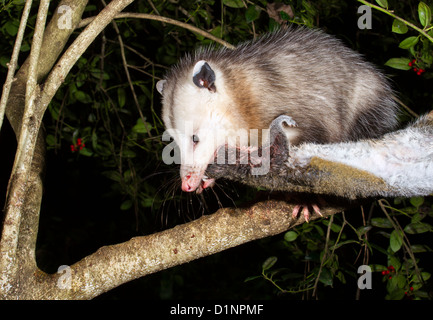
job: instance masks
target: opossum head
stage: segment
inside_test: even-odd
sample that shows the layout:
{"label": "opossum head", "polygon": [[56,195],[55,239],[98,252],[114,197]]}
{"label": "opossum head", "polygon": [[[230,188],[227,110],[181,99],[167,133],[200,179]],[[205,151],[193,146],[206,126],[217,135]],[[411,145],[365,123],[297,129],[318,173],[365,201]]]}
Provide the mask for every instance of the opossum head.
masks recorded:
{"label": "opossum head", "polygon": [[201,60],[187,68],[174,69],[167,79],[157,82],[157,88],[163,97],[163,107],[162,118],[167,129],[179,148],[181,163],[180,174],[182,182],[182,190],[188,192],[196,191],[200,192],[205,188],[213,185],[214,180],[206,178],[205,172],[209,163],[213,162],[216,150],[225,143],[225,138],[232,125],[230,118],[229,105],[223,84],[221,72],[209,62]]}

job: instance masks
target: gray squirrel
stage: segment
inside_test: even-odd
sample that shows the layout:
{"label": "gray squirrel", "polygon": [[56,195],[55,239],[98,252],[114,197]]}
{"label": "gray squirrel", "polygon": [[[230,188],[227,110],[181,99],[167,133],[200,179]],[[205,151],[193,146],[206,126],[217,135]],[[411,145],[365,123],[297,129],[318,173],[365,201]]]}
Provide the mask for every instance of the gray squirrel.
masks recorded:
{"label": "gray squirrel", "polygon": [[[276,191],[291,191],[333,195],[353,199],[381,196],[388,197],[396,197],[427,196],[433,194],[433,111],[430,114],[423,116],[403,129],[386,134],[379,138],[364,139],[359,141],[324,144],[308,143],[292,146],[286,137],[285,128],[288,124],[293,126],[293,118],[284,115],[275,119],[270,126],[270,141],[259,150],[261,157],[247,163],[242,163],[238,160],[231,164],[211,164],[206,171],[206,176],[213,179],[223,178],[241,182],[248,185]],[[226,156],[236,152],[240,155],[239,160],[248,156],[253,157],[251,152],[234,147],[225,147]],[[261,166],[269,167],[266,174],[253,174],[254,169]]]}

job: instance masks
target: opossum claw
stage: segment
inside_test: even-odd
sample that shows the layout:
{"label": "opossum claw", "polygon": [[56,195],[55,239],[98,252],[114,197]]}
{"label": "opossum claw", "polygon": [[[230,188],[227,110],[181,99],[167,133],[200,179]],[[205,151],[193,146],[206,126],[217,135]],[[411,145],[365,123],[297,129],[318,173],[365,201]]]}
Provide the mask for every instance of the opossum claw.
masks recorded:
{"label": "opossum claw", "polygon": [[[303,208],[302,211],[302,215],[303,213],[306,222],[309,222],[310,218],[310,213],[309,209],[307,205],[295,205],[292,212],[292,218],[296,219],[301,208]],[[315,213],[316,213],[322,217],[323,217],[322,213],[320,212],[320,208],[315,204],[313,204],[311,205]]]}

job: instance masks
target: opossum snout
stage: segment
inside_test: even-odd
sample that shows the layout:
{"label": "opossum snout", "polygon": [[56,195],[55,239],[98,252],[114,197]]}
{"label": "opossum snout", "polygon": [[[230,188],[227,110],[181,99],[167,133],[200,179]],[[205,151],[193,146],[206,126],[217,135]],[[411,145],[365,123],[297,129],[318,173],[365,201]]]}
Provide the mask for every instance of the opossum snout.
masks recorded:
{"label": "opossum snout", "polygon": [[191,192],[196,191],[197,193],[201,193],[203,189],[214,186],[215,180],[207,177],[206,176],[195,173],[189,173],[183,177],[182,180],[182,190],[186,192]]}
{"label": "opossum snout", "polygon": [[187,174],[182,180],[182,185],[181,187],[183,191],[188,192],[192,192],[196,190],[199,186],[201,182],[201,177],[200,177],[196,174]]}

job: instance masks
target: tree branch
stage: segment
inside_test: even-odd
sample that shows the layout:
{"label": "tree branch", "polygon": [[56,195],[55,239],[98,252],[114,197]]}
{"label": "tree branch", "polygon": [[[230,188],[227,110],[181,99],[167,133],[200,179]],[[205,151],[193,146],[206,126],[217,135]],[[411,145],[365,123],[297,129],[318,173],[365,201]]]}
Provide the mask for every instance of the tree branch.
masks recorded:
{"label": "tree branch", "polygon": [[[276,201],[266,201],[254,205],[248,208],[224,208],[211,215],[205,216],[186,224],[176,226],[172,229],[147,236],[134,238],[121,244],[103,247],[70,267],[71,284],[70,288],[60,289],[57,284],[65,277],[62,273],[52,275],[45,284],[46,288],[39,291],[40,295],[31,298],[51,299],[55,298],[70,299],[90,299],[131,280],[203,257],[258,239],[278,234],[305,222],[304,217],[293,219],[291,213],[294,207],[286,202]],[[341,211],[344,208],[324,208],[322,213],[325,217]],[[321,216],[312,216],[313,221]]]}
{"label": "tree branch", "polygon": [[[36,269],[35,250],[39,219],[39,213],[42,196],[42,183],[41,174],[44,168],[45,160],[45,139],[43,133],[39,129],[40,120],[35,116],[29,119],[31,128],[27,136],[31,137],[31,142],[24,143],[20,152],[24,150],[28,156],[31,149],[33,154],[30,160],[31,165],[27,166],[21,177],[26,174],[27,178],[22,184],[18,183],[17,175],[11,177],[9,184],[10,193],[6,200],[5,215],[0,246],[0,297],[19,297],[20,290],[29,291],[27,279]],[[50,23],[45,30],[42,44],[40,48],[40,55],[44,58],[38,60],[37,69],[33,68],[33,76],[37,84],[51,68],[74,29],[59,29],[57,23],[61,15],[56,10]],[[6,108],[6,115],[17,137],[24,135],[20,133],[23,120],[26,84],[29,73],[30,59],[27,59],[20,68],[12,85]],[[87,1],[65,0],[58,5],[68,5],[72,10],[71,18],[72,25],[77,24],[86,5]],[[36,102],[33,108],[38,108]],[[35,50],[39,46],[35,44]],[[22,169],[21,165],[16,168]],[[19,36],[17,42],[21,41]]]}
{"label": "tree branch", "polygon": [[[144,19],[158,21],[178,26],[191,31],[211,40],[224,46],[230,49],[234,49],[236,47],[231,44],[215,36],[210,33],[189,24],[172,19],[166,17],[148,14],[140,13],[119,13],[113,18],[117,19],[124,18],[129,18]],[[83,27],[93,21],[94,17],[90,17],[82,20],[78,27]]]}
{"label": "tree branch", "polygon": [[32,2],[31,0],[27,0],[24,8],[17,35],[12,54],[11,59],[8,64],[8,72],[5,83],[3,87],[3,90],[0,103],[0,131],[2,126],[7,103],[14,78],[15,71],[17,67],[18,58],[24,34],[25,28],[29,15],[31,7]]}
{"label": "tree branch", "polygon": [[31,171],[33,156],[36,144],[41,118],[34,117],[38,106],[37,102],[40,90],[36,82],[36,69],[42,43],[42,39],[45,28],[45,23],[48,11],[49,1],[43,0],[40,4],[30,56],[30,65],[26,85],[25,105],[21,128],[18,141],[18,145],[8,190],[6,196],[7,206],[6,215],[2,235],[2,240],[0,246],[0,270],[2,270],[0,281],[0,286],[3,286],[16,272],[18,267],[17,258],[17,250],[21,220],[26,194],[27,185]]}
{"label": "tree branch", "polygon": [[[223,178],[241,182],[245,184],[270,190],[333,195],[350,199],[355,199],[380,196],[395,197],[425,196],[433,193],[433,111],[404,129],[389,133],[378,139],[363,140],[352,142],[325,144],[306,143],[299,146],[289,147],[284,134],[280,132],[278,137],[272,145],[262,149],[262,154],[267,154],[269,157],[266,174],[253,174],[253,167],[249,164],[213,164],[208,167],[206,175],[214,179]],[[271,136],[273,126],[281,126],[280,116],[271,125]],[[262,167],[266,162],[266,157],[262,157]],[[236,152],[236,148],[229,148],[229,152]]]}

